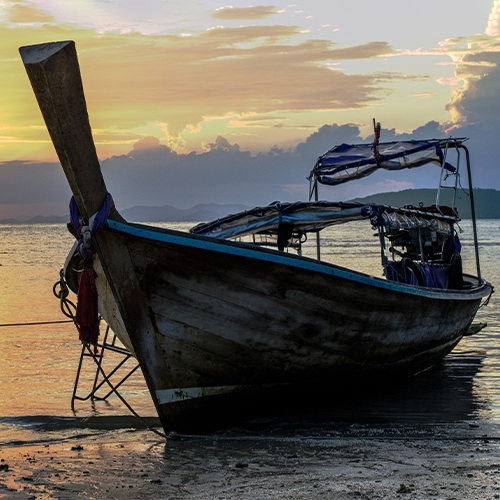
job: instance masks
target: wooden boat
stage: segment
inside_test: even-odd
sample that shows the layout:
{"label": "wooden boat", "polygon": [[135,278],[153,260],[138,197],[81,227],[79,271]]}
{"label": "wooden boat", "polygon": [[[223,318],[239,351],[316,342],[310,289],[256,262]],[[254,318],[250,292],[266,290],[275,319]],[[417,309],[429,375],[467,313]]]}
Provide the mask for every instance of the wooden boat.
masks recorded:
{"label": "wooden boat", "polygon": [[[323,386],[356,377],[370,377],[376,373],[416,372],[431,366],[452,350],[466,333],[482,301],[492,293],[492,286],[481,278],[477,259],[477,276],[462,275],[454,235],[455,211],[438,207],[397,209],[389,206],[317,201],[317,182],[333,184],[368,174],[376,168],[397,168],[435,162],[452,172],[442,152],[456,148],[466,151],[461,138],[446,141],[381,144],[333,148],[319,159],[311,174],[311,194],[316,200],[293,204],[275,204],[198,226],[189,233],[127,223],[113,208],[104,227],[91,237],[97,252],[95,264],[101,314],[138,359],[165,431],[200,428],[209,416],[224,414],[236,400],[271,389]],[[19,49],[44,118],[84,223],[104,205],[107,192],[93,143],[74,42],[56,42]],[[374,277],[318,260],[302,256],[300,250],[304,235],[347,220],[363,220],[377,228],[381,242],[390,241],[392,257],[400,254],[405,258],[391,262],[382,248],[386,279]],[[454,263],[444,253],[442,247],[450,247]]]}

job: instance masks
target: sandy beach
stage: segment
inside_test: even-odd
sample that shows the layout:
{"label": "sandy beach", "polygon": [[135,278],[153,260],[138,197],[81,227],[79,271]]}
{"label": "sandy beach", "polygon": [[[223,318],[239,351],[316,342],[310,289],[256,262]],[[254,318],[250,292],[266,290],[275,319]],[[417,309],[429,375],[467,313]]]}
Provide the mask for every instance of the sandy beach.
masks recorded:
{"label": "sandy beach", "polygon": [[205,499],[299,499],[390,499],[394,498],[479,499],[500,498],[500,466],[499,441],[465,425],[458,433],[424,433],[419,437],[402,429],[395,433],[372,436],[340,433],[331,437],[279,437],[253,435],[227,430],[223,433],[206,436],[175,436],[165,441],[149,431],[116,431],[76,437],[69,440],[26,445],[21,444],[4,446],[0,449],[0,498],[17,500],[26,499],[173,499],[182,498]]}

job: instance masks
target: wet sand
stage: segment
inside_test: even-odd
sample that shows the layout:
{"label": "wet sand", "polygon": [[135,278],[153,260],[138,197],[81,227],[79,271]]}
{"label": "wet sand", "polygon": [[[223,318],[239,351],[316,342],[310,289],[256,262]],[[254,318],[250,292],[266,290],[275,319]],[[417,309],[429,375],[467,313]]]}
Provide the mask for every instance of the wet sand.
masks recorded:
{"label": "wet sand", "polygon": [[[390,383],[347,387],[308,396],[299,392],[286,408],[280,404],[273,410],[260,411],[204,435],[170,435],[166,440],[147,430],[131,429],[138,422],[132,418],[101,414],[88,418],[52,417],[16,420],[12,433],[0,446],[0,499],[26,500],[121,499],[322,499],[500,499],[500,423],[490,417],[493,391],[482,392],[473,384],[485,361],[484,353],[466,351],[449,356],[441,365],[416,377]],[[26,426],[25,435],[18,430]]]}
{"label": "wet sand", "polygon": [[261,435],[238,428],[204,436],[175,436],[165,441],[149,431],[116,431],[92,434],[62,441],[33,444],[13,444],[0,447],[0,498],[17,500],[26,499],[173,499],[182,498],[205,499],[296,499],[390,499],[394,498],[479,499],[500,498],[500,440],[474,425],[454,424],[452,431],[416,428],[358,428],[351,426],[336,431],[329,436],[314,436]]}

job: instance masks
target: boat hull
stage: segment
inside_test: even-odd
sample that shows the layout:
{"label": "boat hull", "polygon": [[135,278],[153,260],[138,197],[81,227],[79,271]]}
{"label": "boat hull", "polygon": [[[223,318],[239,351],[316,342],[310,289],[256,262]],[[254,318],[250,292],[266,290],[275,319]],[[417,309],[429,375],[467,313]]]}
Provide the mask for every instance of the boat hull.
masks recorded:
{"label": "boat hull", "polygon": [[[471,289],[458,292],[431,289],[390,282],[297,256],[219,239],[126,224],[110,201],[93,141],[75,45],[71,40],[20,47],[20,53],[48,130],[74,197],[73,227],[88,227],[103,270],[98,279],[101,296],[100,311],[137,357],[165,430],[176,429],[185,422],[201,423],[206,416],[196,417],[209,406],[225,414],[227,401],[248,391],[258,394],[263,388],[320,385],[348,378],[423,369],[445,355],[458,343],[472,321],[482,299],[491,293],[490,284],[468,277]],[[99,230],[93,222],[108,218],[107,228]],[[473,192],[468,167],[469,187],[472,210]],[[375,146],[375,162],[379,163],[378,142]],[[477,251],[477,237],[473,221],[474,240]],[[90,243],[82,236],[84,247]],[[281,236],[287,236],[285,225]]]}
{"label": "boat hull", "polygon": [[299,386],[332,385],[377,374],[413,373],[431,366],[453,349],[467,330],[483,298],[490,293],[490,285],[483,283],[471,290],[458,292],[428,289],[387,281],[309,259],[247,245],[171,231],[110,222],[101,239],[130,256],[135,298],[133,311],[126,307],[111,267],[115,265],[109,251],[97,281],[100,295],[107,297],[100,302],[101,313],[119,336],[127,344],[140,356],[146,353],[154,362],[142,361],[141,366],[165,430],[185,430],[188,422],[196,426],[198,412],[227,411],[228,405],[242,393],[257,394],[262,390]]}

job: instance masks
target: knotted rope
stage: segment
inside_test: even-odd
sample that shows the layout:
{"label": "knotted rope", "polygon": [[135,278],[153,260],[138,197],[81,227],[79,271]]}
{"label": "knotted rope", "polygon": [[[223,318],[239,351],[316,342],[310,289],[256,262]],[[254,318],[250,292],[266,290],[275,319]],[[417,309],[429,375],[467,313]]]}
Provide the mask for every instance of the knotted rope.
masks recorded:
{"label": "knotted rope", "polygon": [[[158,431],[154,428],[142,417],[135,411],[119,392],[110,380],[111,375],[115,372],[116,368],[108,375],[103,370],[100,359],[96,358],[97,353],[94,348],[94,353],[92,353],[89,345],[85,344],[83,349],[87,349],[92,356],[97,366],[98,374],[99,372],[112,391],[122,402],[136,418],[137,418],[151,431],[164,438],[166,437],[164,433]],[[74,303],[68,299],[69,293],[70,291],[66,283],[63,269],[59,271],[60,276],[60,280],[55,283],[53,287],[53,293],[61,301],[61,310],[63,314],[75,322],[75,315],[72,311],[77,309]],[[65,321],[54,321],[52,322],[26,323],[22,325],[28,325],[49,324],[60,323]],[[102,344],[101,359],[103,355],[106,346]],[[22,326],[14,323],[13,325],[0,325],[1,326]]]}
{"label": "knotted rope", "polygon": [[93,264],[95,249],[92,243],[92,238],[105,224],[109,216],[111,211],[114,207],[114,203],[111,195],[107,193],[106,198],[102,206],[97,213],[90,217],[88,224],[84,224],[74,197],[71,198],[70,205],[70,215],[71,223],[78,235],[79,240],[77,248],[79,254],[84,261],[84,269],[80,281],[78,292],[78,300],[74,320],[79,330],[79,337],[83,344],[91,343],[94,347],[96,353],[99,331],[98,295],[95,280],[97,276],[93,268]]}
{"label": "knotted rope", "polygon": [[104,203],[97,213],[89,218],[88,224],[84,224],[74,197],[71,198],[70,205],[70,219],[71,223],[78,235],[79,240],[78,247],[78,251],[83,260],[85,259],[90,251],[94,252],[95,250],[92,245],[92,238],[105,224],[114,206],[113,198],[108,192],[107,194]]}

